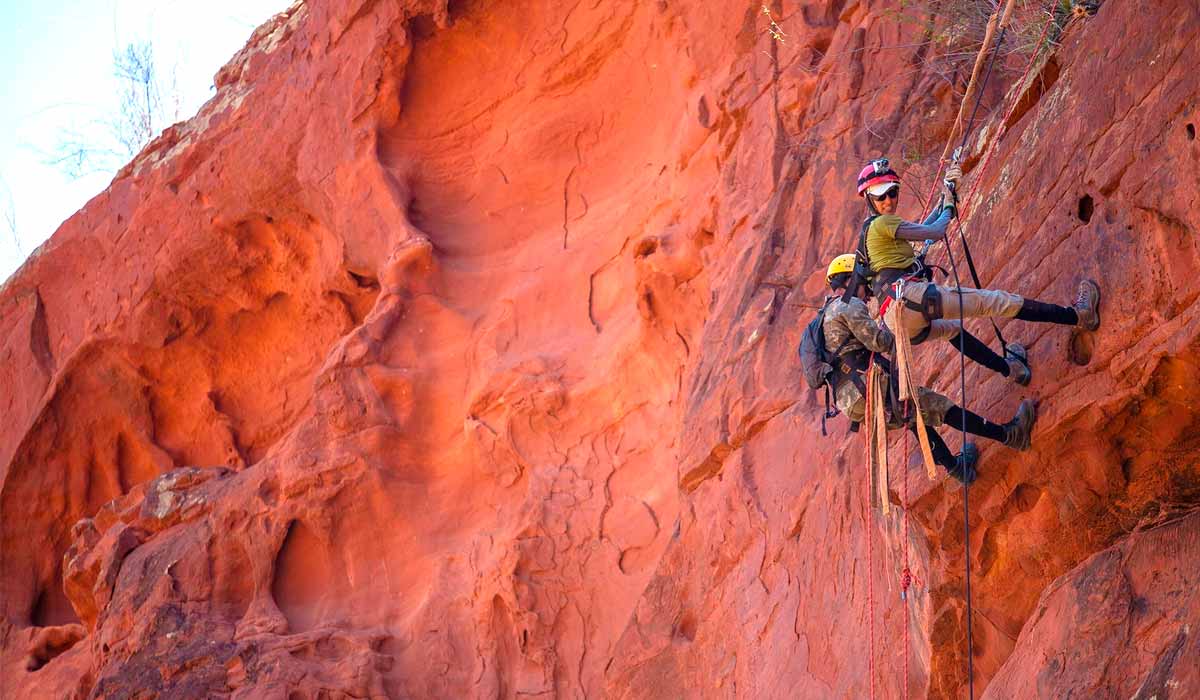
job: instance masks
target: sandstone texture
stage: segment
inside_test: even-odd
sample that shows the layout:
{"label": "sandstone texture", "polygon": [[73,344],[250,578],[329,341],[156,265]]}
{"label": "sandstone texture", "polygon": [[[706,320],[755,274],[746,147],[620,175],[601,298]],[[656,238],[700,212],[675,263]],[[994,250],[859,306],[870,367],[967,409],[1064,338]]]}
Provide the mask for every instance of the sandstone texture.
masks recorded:
{"label": "sandstone texture", "polygon": [[[820,436],[821,401],[801,383],[794,348],[822,295],[825,262],[850,248],[862,213],[852,188],[863,161],[887,153],[906,177],[901,213],[915,219],[955,113],[970,60],[939,59],[910,3],[852,0],[754,2],[648,1],[308,0],[267,22],[216,77],[217,94],[193,119],[167,129],[0,289],[0,696],[16,698],[967,697],[969,652],[977,697],[1187,698],[1200,696],[1200,514],[1200,141],[1200,7],[1190,0],[1108,1],[1057,28],[1026,83],[1018,81],[1028,50],[1009,53],[988,88],[965,162],[969,236],[985,284],[1068,304],[1080,278],[1097,278],[1105,296],[1100,333],[1007,321],[1005,335],[1030,347],[1035,380],[1027,389],[968,366],[969,407],[1003,421],[1026,396],[1041,401],[1031,452],[985,444],[964,543],[962,490],[930,479],[899,433],[893,434],[891,514],[871,506],[862,440],[836,418]],[[949,346],[918,348],[920,378],[957,398],[958,357]],[[964,571],[971,564],[973,649],[967,650]],[[906,557],[916,582],[902,601],[899,580]]]}

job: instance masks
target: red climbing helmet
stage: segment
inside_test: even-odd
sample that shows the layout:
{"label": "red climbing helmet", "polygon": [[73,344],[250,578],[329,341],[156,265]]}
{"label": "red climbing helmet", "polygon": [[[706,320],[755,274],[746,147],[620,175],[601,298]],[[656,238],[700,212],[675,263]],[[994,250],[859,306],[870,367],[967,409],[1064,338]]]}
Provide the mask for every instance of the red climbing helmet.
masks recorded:
{"label": "red climbing helmet", "polygon": [[876,187],[884,185],[900,184],[900,178],[891,168],[887,158],[881,158],[869,162],[859,174],[857,186],[859,197],[865,194],[869,189],[877,196],[887,191],[888,187]]}

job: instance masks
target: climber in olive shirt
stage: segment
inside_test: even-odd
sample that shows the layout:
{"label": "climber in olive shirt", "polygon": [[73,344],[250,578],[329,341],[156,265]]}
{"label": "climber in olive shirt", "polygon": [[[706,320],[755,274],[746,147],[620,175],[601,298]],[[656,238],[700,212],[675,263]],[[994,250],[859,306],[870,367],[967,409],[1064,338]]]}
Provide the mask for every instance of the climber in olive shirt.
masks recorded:
{"label": "climber in olive shirt", "polygon": [[[869,294],[864,283],[847,295],[842,293],[830,299],[825,307],[822,330],[827,351],[837,356],[833,387],[836,406],[853,422],[863,422],[866,410],[864,376],[871,354],[892,352],[895,338],[891,332],[874,321],[864,299]],[[1036,414],[1034,402],[1027,400],[1022,402],[1012,420],[1004,424],[997,424],[956,405],[949,398],[924,387],[917,387],[917,404],[924,420],[934,460],[956,479],[968,484],[975,480],[977,451],[973,443],[967,443],[962,455],[953,455],[934,427],[944,424],[965,425],[967,432],[994,440],[1019,450],[1029,450],[1031,433]],[[844,292],[853,279],[855,254],[845,254],[834,259],[827,270],[827,281],[834,292]],[[896,428],[904,424],[902,417],[888,415],[888,428]],[[915,434],[917,430],[915,420],[909,420],[906,425]],[[886,366],[886,357],[876,360]],[[884,405],[891,407],[890,399]]]}
{"label": "climber in olive shirt", "polygon": [[1030,376],[1025,349],[1014,342],[1005,347],[1006,357],[1001,358],[962,328],[959,318],[994,317],[1077,326],[1093,332],[1100,325],[1098,284],[1090,280],[1081,281],[1074,306],[1061,306],[1024,298],[1006,291],[966,288],[959,288],[935,285],[922,275],[912,241],[945,241],[948,224],[956,216],[954,187],[962,173],[956,165],[948,169],[940,203],[922,225],[906,222],[896,215],[899,202],[900,180],[884,158],[870,162],[861,172],[858,179],[858,194],[864,197],[869,215],[859,244],[859,255],[866,258],[873,291],[881,298],[888,295],[902,303],[900,323],[914,344],[933,339],[948,339],[958,348],[961,336],[963,353],[970,359],[1022,384],[1028,384]]}

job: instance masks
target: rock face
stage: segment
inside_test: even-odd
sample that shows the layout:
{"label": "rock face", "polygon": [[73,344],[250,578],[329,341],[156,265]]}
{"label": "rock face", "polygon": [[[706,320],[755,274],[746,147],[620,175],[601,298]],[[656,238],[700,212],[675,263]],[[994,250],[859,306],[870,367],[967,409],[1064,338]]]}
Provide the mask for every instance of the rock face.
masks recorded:
{"label": "rock face", "polygon": [[[216,77],[217,94],[194,119],[169,129],[68,223],[0,290],[0,695],[7,697],[839,697],[966,696],[964,550],[972,566],[974,689],[987,697],[1196,697],[1200,609],[1200,458],[1200,189],[1198,8],[1192,1],[1110,2],[1066,25],[1024,85],[1002,69],[966,158],[968,227],[984,283],[1063,303],[1083,276],[1101,280],[1104,326],[1097,335],[1008,321],[1005,334],[1030,346],[1035,381],[1025,390],[972,366],[966,373],[971,408],[1003,421],[1026,395],[1042,402],[1032,452],[985,445],[964,548],[962,491],[930,479],[893,436],[891,515],[870,507],[862,444],[837,418],[822,439],[819,401],[802,386],[793,349],[822,292],[824,262],[851,247],[861,213],[851,187],[862,161],[887,152],[906,173],[906,192],[925,191],[934,160],[957,108],[956,94],[901,4],[839,0],[768,5],[784,36],[772,38],[760,3],[312,0],[270,20]],[[931,385],[958,397],[957,357],[949,347],[919,348],[919,373]],[[907,559],[916,583],[901,601],[900,573]],[[916,217],[918,196],[906,196],[900,213]]]}

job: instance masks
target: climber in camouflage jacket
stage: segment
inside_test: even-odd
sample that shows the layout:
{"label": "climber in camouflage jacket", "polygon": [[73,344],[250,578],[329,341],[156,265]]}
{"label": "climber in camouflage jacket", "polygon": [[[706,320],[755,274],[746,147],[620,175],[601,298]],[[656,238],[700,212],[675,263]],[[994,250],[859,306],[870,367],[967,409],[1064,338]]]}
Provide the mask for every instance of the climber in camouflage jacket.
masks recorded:
{"label": "climber in camouflage jacket", "polygon": [[[853,295],[839,294],[826,304],[822,329],[827,351],[838,358],[834,384],[835,405],[854,423],[864,420],[866,408],[864,376],[873,354],[890,353],[896,343],[892,332],[875,321],[865,301],[870,293],[866,285],[862,283]],[[962,455],[954,456],[934,428],[944,424],[961,425],[965,420],[967,432],[998,441],[1020,450],[1028,449],[1036,411],[1033,401],[1023,401],[1013,419],[1004,424],[997,424],[955,405],[949,398],[924,387],[917,387],[917,404],[922,415],[935,461],[956,478],[969,484],[975,477],[976,450],[970,442]],[[837,257],[828,269],[827,280],[834,292],[843,292],[852,278],[854,254]],[[916,433],[916,423],[889,411],[888,426],[893,428],[905,425]],[[880,387],[887,392],[884,404],[890,407],[893,382],[887,381]],[[883,367],[891,367],[885,358],[877,358]]]}

